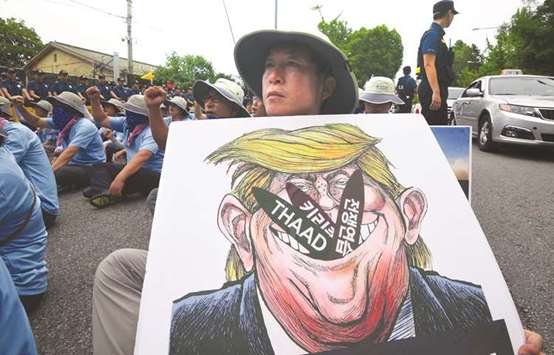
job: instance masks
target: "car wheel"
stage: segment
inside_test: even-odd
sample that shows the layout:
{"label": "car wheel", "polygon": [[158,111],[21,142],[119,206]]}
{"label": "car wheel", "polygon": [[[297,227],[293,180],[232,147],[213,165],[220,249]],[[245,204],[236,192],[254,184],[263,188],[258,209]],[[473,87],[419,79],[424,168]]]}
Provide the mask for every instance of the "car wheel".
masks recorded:
{"label": "car wheel", "polygon": [[479,149],[483,151],[489,151],[489,152],[494,150],[496,146],[492,139],[492,133],[493,127],[489,116],[485,114],[482,118],[479,125],[478,142]]}

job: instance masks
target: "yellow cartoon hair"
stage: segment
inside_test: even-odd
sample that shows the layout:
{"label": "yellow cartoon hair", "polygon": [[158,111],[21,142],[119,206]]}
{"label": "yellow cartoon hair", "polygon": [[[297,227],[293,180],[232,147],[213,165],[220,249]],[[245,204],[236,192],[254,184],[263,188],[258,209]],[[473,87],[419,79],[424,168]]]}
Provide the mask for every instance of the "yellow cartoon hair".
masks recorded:
{"label": "yellow cartoon hair", "polygon": [[[279,173],[295,174],[304,173],[318,173],[337,169],[349,165],[354,164],[391,197],[396,200],[405,189],[396,179],[390,168],[390,162],[376,146],[381,140],[368,135],[357,127],[347,124],[330,124],[330,125],[311,127],[290,131],[279,129],[263,129],[246,134],[219,148],[207,157],[208,162],[216,164],[230,162],[230,169],[234,168],[232,179],[232,192],[252,213],[259,209],[252,192],[253,187],[268,189],[274,177]],[[420,237],[414,246],[405,245],[409,265],[426,268],[430,265],[430,254],[423,240]],[[228,281],[239,279],[245,274],[236,251],[232,248],[227,261],[226,272]]]}

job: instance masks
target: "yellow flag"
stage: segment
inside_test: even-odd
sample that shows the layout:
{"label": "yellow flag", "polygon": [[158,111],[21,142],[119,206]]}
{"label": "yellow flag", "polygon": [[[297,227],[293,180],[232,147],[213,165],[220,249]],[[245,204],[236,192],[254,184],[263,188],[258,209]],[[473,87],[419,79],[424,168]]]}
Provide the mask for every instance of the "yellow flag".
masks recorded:
{"label": "yellow flag", "polygon": [[155,80],[154,79],[154,73],[151,71],[150,71],[147,73],[142,76],[141,75],[141,79],[151,81]]}

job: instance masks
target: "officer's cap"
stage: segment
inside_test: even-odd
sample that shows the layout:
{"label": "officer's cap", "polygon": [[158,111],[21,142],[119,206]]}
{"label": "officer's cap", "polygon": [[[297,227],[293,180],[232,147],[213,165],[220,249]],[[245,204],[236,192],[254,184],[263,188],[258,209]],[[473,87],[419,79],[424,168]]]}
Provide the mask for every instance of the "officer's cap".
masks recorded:
{"label": "officer's cap", "polygon": [[455,9],[454,4],[454,2],[449,0],[443,0],[434,4],[433,8],[433,12],[434,16],[447,14],[448,10],[452,10],[455,15],[460,13]]}

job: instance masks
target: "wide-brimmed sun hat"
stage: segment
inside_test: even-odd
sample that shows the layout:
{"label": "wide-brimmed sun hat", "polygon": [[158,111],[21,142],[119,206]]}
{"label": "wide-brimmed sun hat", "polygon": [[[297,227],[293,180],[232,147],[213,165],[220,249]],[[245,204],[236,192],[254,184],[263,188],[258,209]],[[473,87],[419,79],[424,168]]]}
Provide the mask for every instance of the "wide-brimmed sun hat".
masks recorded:
{"label": "wide-brimmed sun hat", "polygon": [[41,100],[37,102],[30,102],[29,105],[36,108],[39,108],[43,110],[49,114],[50,113],[53,111],[53,107],[51,103],[45,100]]}
{"label": "wide-brimmed sun hat", "polygon": [[112,98],[108,100],[101,100],[101,104],[104,105],[111,105],[117,108],[120,111],[124,111],[123,102],[114,98]]}
{"label": "wide-brimmed sun hat", "polygon": [[12,117],[12,113],[10,107],[10,101],[6,98],[4,97],[0,97],[0,111],[9,117]]}
{"label": "wide-brimmed sun hat", "polygon": [[295,44],[307,47],[313,51],[316,57],[324,63],[330,70],[331,74],[336,80],[336,87],[334,92],[324,103],[321,110],[321,114],[343,114],[352,113],[357,104],[358,98],[358,89],[355,77],[345,55],[325,37],[321,33],[321,38],[315,35],[301,32],[270,30],[262,30],[245,35],[235,44],[234,55],[235,63],[239,73],[247,85],[258,97],[262,97],[262,79],[265,68],[266,58],[271,48],[277,45]]}
{"label": "wide-brimmed sun hat", "polygon": [[249,117],[251,116],[243,105],[244,95],[243,89],[236,82],[223,78],[218,78],[214,84],[204,81],[196,81],[192,89],[194,98],[203,108],[205,99],[212,90],[217,92],[225,98],[229,102],[238,106],[240,112],[238,117]]}
{"label": "wide-brimmed sun hat", "polygon": [[395,93],[395,86],[393,81],[389,78],[376,76],[371,78],[364,86],[364,92],[360,95],[360,100],[368,103],[375,104],[393,103],[399,105],[403,105],[404,103]]}
{"label": "wide-brimmed sun hat", "polygon": [[136,94],[138,95],[134,95],[130,96],[126,103],[122,103],[122,105],[123,109],[131,112],[145,116],[148,116],[148,114],[145,101],[143,95],[142,95]]}
{"label": "wide-brimmed sun hat", "polygon": [[75,110],[80,113],[86,118],[93,119],[85,105],[79,96],[74,93],[67,91],[65,91],[56,96],[51,96],[45,99],[53,105],[60,104],[67,106]]}

